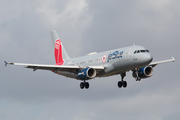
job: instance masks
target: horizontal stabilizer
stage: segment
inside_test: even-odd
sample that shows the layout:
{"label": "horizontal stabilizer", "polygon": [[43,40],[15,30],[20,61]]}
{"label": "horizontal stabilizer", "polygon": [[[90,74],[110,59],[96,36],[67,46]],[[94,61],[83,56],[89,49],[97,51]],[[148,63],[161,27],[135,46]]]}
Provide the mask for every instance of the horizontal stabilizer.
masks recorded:
{"label": "horizontal stabilizer", "polygon": [[5,62],[5,66],[7,66],[8,63],[5,61],[3,62]]}

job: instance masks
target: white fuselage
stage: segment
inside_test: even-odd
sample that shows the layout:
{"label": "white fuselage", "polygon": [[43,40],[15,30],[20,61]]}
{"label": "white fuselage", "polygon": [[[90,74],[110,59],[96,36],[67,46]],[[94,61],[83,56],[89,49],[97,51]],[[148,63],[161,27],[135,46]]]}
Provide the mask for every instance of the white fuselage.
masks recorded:
{"label": "white fuselage", "polygon": [[[126,71],[132,70],[135,68],[140,68],[146,66],[151,62],[153,58],[151,54],[150,54],[148,50],[141,46],[131,46],[129,47],[128,47],[117,49],[112,50],[99,53],[95,53],[90,55],[85,56],[67,60],[64,64],[65,65],[87,66],[103,65],[105,69],[104,71],[97,73],[96,77],[105,77],[113,75],[120,74]],[[75,73],[72,73],[68,71],[62,72],[63,71],[58,71],[57,73],[64,76],[68,77],[75,78]]]}

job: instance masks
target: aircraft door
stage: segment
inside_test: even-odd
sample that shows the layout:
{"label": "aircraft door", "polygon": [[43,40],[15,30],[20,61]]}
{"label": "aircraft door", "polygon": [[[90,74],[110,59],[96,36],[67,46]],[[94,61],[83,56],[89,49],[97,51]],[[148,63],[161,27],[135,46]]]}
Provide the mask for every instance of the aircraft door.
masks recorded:
{"label": "aircraft door", "polygon": [[127,50],[125,54],[125,59],[128,60],[129,60],[129,57],[131,48],[127,49]]}

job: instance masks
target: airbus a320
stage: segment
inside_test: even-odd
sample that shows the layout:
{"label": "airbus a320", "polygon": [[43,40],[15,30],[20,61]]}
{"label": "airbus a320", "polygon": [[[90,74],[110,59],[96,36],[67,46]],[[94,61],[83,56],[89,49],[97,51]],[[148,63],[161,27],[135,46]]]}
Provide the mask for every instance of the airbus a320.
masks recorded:
{"label": "airbus a320", "polygon": [[152,62],[153,58],[149,51],[149,50],[142,46],[135,46],[137,45],[116,49],[107,51],[99,53],[95,52],[89,54],[85,56],[76,58],[70,58],[67,53],[62,43],[55,30],[52,30],[51,33],[53,44],[55,60],[56,64],[55,65],[35,64],[18,63],[10,62],[6,62],[5,60],[5,67],[7,64],[14,65],[21,65],[27,67],[25,68],[30,68],[34,71],[39,70],[37,69],[44,70],[48,70],[60,75],[67,77],[76,79],[81,81],[80,84],[80,88],[82,89],[86,88],[87,89],[89,88],[89,84],[87,81],[95,78],[96,77],[106,77],[115,75],[119,75],[121,76],[121,80],[117,84],[119,88],[123,88],[122,87],[126,88],[127,86],[127,82],[123,80],[126,75],[126,72],[131,71],[132,71],[132,75],[135,79],[137,81],[150,77],[153,75],[153,68],[157,65],[161,63],[171,62],[176,60],[172,57],[171,59],[155,62]]}

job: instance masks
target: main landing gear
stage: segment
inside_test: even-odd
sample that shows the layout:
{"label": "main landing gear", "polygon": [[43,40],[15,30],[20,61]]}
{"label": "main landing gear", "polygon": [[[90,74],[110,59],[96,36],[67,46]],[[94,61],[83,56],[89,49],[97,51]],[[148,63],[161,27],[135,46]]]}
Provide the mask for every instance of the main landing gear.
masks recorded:
{"label": "main landing gear", "polygon": [[118,82],[118,86],[119,88],[123,87],[126,88],[127,86],[127,82],[123,80],[126,75],[126,73],[119,74],[121,75],[121,81]]}
{"label": "main landing gear", "polygon": [[140,81],[141,79],[141,77],[139,77],[138,72],[139,69],[135,68],[133,71],[133,75],[136,79],[136,81]]}
{"label": "main landing gear", "polygon": [[85,81],[80,83],[80,88],[82,89],[86,88],[87,90],[89,87],[89,83]]}

